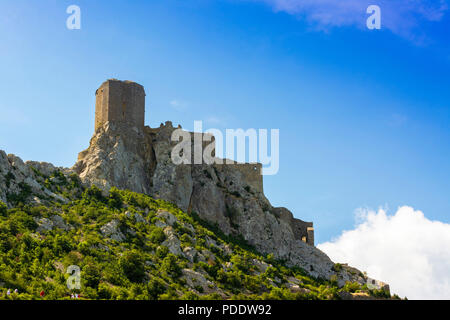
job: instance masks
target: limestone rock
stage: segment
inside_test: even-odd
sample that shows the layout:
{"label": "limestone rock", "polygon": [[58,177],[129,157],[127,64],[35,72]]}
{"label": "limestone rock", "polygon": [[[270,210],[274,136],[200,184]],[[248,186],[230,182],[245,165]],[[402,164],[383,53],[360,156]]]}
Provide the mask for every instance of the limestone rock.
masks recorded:
{"label": "limestone rock", "polygon": [[52,230],[54,226],[53,222],[49,219],[45,218],[39,218],[41,219],[35,218],[34,219],[38,226],[35,232],[44,233]]}
{"label": "limestone rock", "polygon": [[201,256],[204,257],[204,260],[209,261],[215,261],[215,255],[210,251],[205,249],[201,251]]}
{"label": "limestone rock", "polygon": [[129,211],[128,210],[125,214],[129,219],[133,220],[137,223],[147,223],[147,222],[141,214],[137,213],[138,212],[133,213]]}
{"label": "limestone rock", "polygon": [[155,226],[159,228],[163,229],[168,226],[168,224],[160,220],[158,220],[155,222]]}
{"label": "limestone rock", "polygon": [[135,128],[124,128],[117,124],[108,122],[97,130],[91,140],[89,148],[79,154],[78,161],[73,169],[80,177],[83,182],[89,185],[95,184],[98,187],[107,191],[114,186],[120,189],[127,189],[142,193],[149,193],[150,177],[151,151],[143,133]]}
{"label": "limestone rock", "polygon": [[374,300],[374,298],[363,292],[351,293],[344,291],[338,292],[339,299],[346,300]]}
{"label": "limestone rock", "polygon": [[110,248],[107,246],[100,243],[96,244],[90,247],[93,249],[97,249],[108,252],[109,250],[110,252]]}
{"label": "limestone rock", "polygon": [[166,211],[158,211],[156,215],[158,217],[162,218],[168,225],[173,226],[178,220],[173,214]]}
{"label": "limestone rock", "polygon": [[133,212],[132,214],[130,211],[126,211],[125,214],[127,217],[127,218],[132,219],[134,218]]}
{"label": "limestone rock", "polygon": [[147,223],[147,222],[144,217],[140,214],[139,213],[135,213],[134,217],[136,222],[139,223]]}
{"label": "limestone rock", "polygon": [[61,202],[66,203],[67,199],[49,190],[43,185],[44,179],[40,174],[49,176],[57,170],[59,170],[66,175],[73,173],[70,169],[62,168],[57,168],[49,164],[34,162],[28,162],[24,163],[20,158],[12,154],[8,155],[0,149],[0,200],[10,207],[13,205],[8,200],[8,196],[26,195],[26,201],[37,204],[42,204],[46,199],[51,198]]}
{"label": "limestone rock", "polygon": [[172,227],[169,226],[164,229],[164,233],[166,236],[166,240],[160,245],[166,246],[172,254],[177,255],[182,255],[183,253],[181,249],[181,242],[180,242],[172,228]]}
{"label": "limestone rock", "polygon": [[50,219],[46,218],[33,218],[34,220],[38,225],[36,231],[40,233],[44,233],[51,230],[55,228],[58,228],[66,231],[70,229],[70,226],[67,225],[62,217],[57,215],[53,215]]}
{"label": "limestone rock", "polygon": [[58,228],[67,231],[71,229],[70,226],[67,225],[62,217],[57,215],[53,215],[51,218],[51,220],[56,228]]}
{"label": "limestone rock", "polygon": [[265,272],[271,265],[267,264],[266,262],[255,259],[252,260],[254,266],[258,267],[257,268],[257,271],[255,273],[258,275]]}
{"label": "limestone rock", "polygon": [[199,272],[195,271],[191,269],[182,269],[182,276],[186,281],[187,286],[196,290],[199,289],[206,294],[213,293],[217,293],[224,296],[223,291],[219,288],[212,282],[206,279],[204,275]]}
{"label": "limestone rock", "polygon": [[198,258],[198,251],[194,248],[190,247],[186,247],[183,249],[183,253],[186,258],[192,263],[195,262],[196,258]]}
{"label": "limestone rock", "polygon": [[104,236],[116,241],[121,242],[125,240],[126,238],[124,234],[119,230],[119,226],[120,224],[119,220],[115,219],[102,226],[100,230],[103,235]]}
{"label": "limestone rock", "polygon": [[362,272],[355,268],[351,267],[346,264],[341,264],[341,270],[337,271],[336,272],[339,287],[343,287],[347,282],[357,282],[361,284],[366,284],[367,280],[367,278]]}
{"label": "limestone rock", "polygon": [[287,287],[292,293],[299,293],[306,294],[310,292],[310,290],[306,288],[303,288],[296,284],[289,283],[288,282]]}

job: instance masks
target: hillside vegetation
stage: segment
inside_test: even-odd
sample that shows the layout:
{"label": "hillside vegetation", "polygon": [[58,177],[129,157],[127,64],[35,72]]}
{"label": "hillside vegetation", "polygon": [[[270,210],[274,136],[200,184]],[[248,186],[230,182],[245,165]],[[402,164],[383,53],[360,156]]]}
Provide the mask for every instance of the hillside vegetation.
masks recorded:
{"label": "hillside vegetation", "polygon": [[[84,188],[75,174],[68,177],[56,170],[50,177],[36,171],[42,186],[69,201],[56,201],[51,198],[44,201],[33,199],[33,193],[27,183],[21,183],[19,192],[8,195],[8,202],[14,205],[10,208],[0,201],[0,299],[70,299],[72,293],[78,293],[82,299],[339,299],[353,293],[368,297],[389,298],[389,292],[370,290],[356,283],[348,283],[339,289],[335,280],[327,281],[310,277],[301,268],[288,268],[280,261],[275,261],[271,255],[262,256],[242,239],[225,236],[217,228],[202,221],[195,213],[187,214],[170,203],[152,198],[145,195],[113,188],[106,194],[96,187]],[[81,269],[81,289],[71,289],[67,288],[68,267],[75,265]],[[8,288],[13,293],[6,295]],[[8,176],[7,182],[15,177]]]}

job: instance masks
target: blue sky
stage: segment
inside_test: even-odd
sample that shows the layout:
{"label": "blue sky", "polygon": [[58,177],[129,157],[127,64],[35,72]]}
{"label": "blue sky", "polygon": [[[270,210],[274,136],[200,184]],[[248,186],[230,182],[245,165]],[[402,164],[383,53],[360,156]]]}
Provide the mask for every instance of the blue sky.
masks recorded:
{"label": "blue sky", "polygon": [[[450,46],[449,42],[450,20],[446,1],[371,1],[381,6],[382,30],[365,29],[367,1],[271,1],[206,0],[188,1],[121,1],[3,0],[0,5],[0,148],[28,160],[48,161],[60,166],[72,166],[79,152],[87,147],[94,128],[94,92],[106,78],[130,79],[144,85],[147,93],[146,123],[154,127],[167,120],[192,130],[194,120],[203,120],[205,128],[280,128],[280,170],[277,175],[265,177],[265,193],[273,204],[291,209],[296,217],[315,222],[317,242],[329,241],[355,225],[354,212],[357,208],[386,206],[395,212],[398,206],[408,205],[422,211],[428,219],[450,223]],[[82,30],[68,30],[66,8],[72,4],[80,6],[82,14]]]}

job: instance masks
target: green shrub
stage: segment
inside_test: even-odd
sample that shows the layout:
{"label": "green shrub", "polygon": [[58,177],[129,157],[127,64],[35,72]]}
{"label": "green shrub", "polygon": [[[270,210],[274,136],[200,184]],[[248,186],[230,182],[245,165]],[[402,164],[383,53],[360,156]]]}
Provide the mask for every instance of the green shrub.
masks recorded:
{"label": "green shrub", "polygon": [[159,246],[156,251],[156,256],[161,259],[165,258],[169,252],[168,248],[164,246]]}
{"label": "green shrub", "polygon": [[93,288],[97,288],[99,285],[101,278],[101,274],[100,270],[97,265],[92,262],[83,266],[82,271],[82,279],[84,283],[85,286]]}
{"label": "green shrub", "polygon": [[151,232],[149,236],[150,241],[155,244],[161,244],[165,239],[165,235],[162,229],[158,227],[155,227]]}
{"label": "green shrub", "polygon": [[349,281],[344,285],[343,290],[351,293],[355,293],[357,290],[361,290],[361,285],[359,283],[355,282],[349,282]]}
{"label": "green shrub", "polygon": [[7,212],[7,208],[6,204],[1,201],[0,202],[0,216],[6,216]]}
{"label": "green shrub", "polygon": [[114,208],[118,209],[122,208],[123,204],[122,196],[121,195],[120,190],[114,187],[112,187],[109,192],[108,206]]}
{"label": "green shrub", "polygon": [[337,263],[333,265],[332,270],[332,271],[339,272],[341,271],[343,267],[342,264],[338,263]]}
{"label": "green shrub", "polygon": [[142,282],[145,276],[144,261],[141,254],[136,250],[126,251],[120,258],[119,261],[119,265],[126,277],[132,282]]}
{"label": "green shrub", "polygon": [[172,277],[177,278],[181,275],[181,269],[178,263],[177,258],[176,256],[171,253],[169,253],[163,260],[162,264],[161,265],[161,271],[167,275]]}
{"label": "green shrub", "polygon": [[157,278],[153,278],[148,282],[147,287],[148,292],[150,295],[152,299],[157,299],[159,295],[160,295],[166,292],[166,288],[162,280],[161,280]]}
{"label": "green shrub", "polygon": [[380,289],[376,289],[374,290],[370,290],[370,295],[377,298],[384,298],[386,299],[391,297],[390,292],[388,290]]}
{"label": "green shrub", "polygon": [[88,201],[96,200],[99,201],[103,201],[106,199],[103,197],[102,190],[100,189],[95,185],[92,186],[92,187],[85,190],[82,195],[82,198]]}

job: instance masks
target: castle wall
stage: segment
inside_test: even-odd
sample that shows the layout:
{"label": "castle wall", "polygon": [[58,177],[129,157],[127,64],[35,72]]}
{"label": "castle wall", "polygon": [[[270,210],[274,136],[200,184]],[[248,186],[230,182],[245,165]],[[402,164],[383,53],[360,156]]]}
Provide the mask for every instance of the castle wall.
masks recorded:
{"label": "castle wall", "polygon": [[262,168],[262,164],[258,163],[246,163],[242,164],[241,163],[237,164],[234,164],[243,176],[248,185],[252,187],[257,191],[263,193],[263,176],[261,173]]}
{"label": "castle wall", "polygon": [[224,171],[234,171],[239,173],[243,182],[253,188],[257,192],[263,193],[263,177],[261,173],[262,164],[258,163],[236,163],[238,162],[230,163],[226,163],[226,159],[220,159],[221,164],[217,163],[213,165],[219,170]]}
{"label": "castle wall", "polygon": [[293,218],[292,223],[292,228],[294,232],[294,236],[298,239],[303,241],[311,245],[314,245],[314,232],[313,223],[311,222],[306,222],[299,219],[297,219]]}
{"label": "castle wall", "polygon": [[96,92],[95,131],[106,122],[118,122],[125,123],[143,130],[144,127],[145,111],[145,91],[143,87],[135,82],[110,79],[103,83]]}
{"label": "castle wall", "polygon": [[[262,163],[240,163],[233,161],[233,164],[228,164],[226,159],[216,159],[221,162],[216,162],[214,165],[217,169],[223,171],[230,170],[234,170],[240,174],[243,182],[244,182],[251,187],[257,192],[263,193],[263,176],[261,173],[262,167]],[[215,137],[209,133],[198,133],[188,132],[191,136],[191,163],[195,163],[194,159],[195,147],[195,136],[197,136],[198,141],[202,141],[202,150],[200,150],[202,155],[206,147],[212,144],[215,146]],[[145,131],[151,135],[161,135],[163,131],[166,131],[166,139],[170,139],[172,133],[175,129],[171,121],[167,121],[165,124],[161,124],[160,128],[154,128],[146,127]],[[215,148],[211,154],[215,157]],[[205,139],[205,135],[210,138]]]}
{"label": "castle wall", "polygon": [[294,234],[295,239],[300,240],[314,247],[314,230],[312,222],[306,222],[302,220],[294,218],[291,212],[285,208],[280,207],[278,208],[274,208],[274,212],[278,218],[284,221],[290,225]]}

